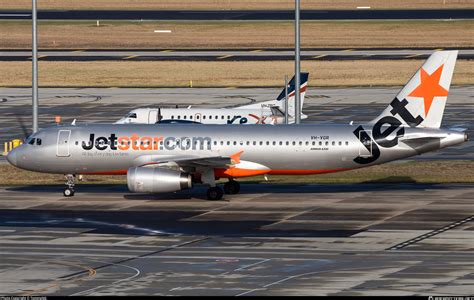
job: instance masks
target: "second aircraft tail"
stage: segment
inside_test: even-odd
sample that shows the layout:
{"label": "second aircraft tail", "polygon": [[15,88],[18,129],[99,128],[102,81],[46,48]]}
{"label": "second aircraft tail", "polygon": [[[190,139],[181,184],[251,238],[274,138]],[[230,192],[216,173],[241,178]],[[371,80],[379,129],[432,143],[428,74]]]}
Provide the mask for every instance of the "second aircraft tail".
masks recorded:
{"label": "second aircraft tail", "polygon": [[[239,106],[238,109],[263,108],[277,107],[284,112],[285,106],[284,102],[285,98],[285,88],[283,88],[280,93],[275,100],[266,101],[244,106]],[[294,117],[295,111],[295,77],[294,75],[288,84],[288,112],[291,117]],[[301,107],[301,111],[303,110],[304,100],[307,88],[308,81],[309,77],[309,73],[303,72],[300,75],[300,87]],[[302,115],[302,119],[306,116]]]}

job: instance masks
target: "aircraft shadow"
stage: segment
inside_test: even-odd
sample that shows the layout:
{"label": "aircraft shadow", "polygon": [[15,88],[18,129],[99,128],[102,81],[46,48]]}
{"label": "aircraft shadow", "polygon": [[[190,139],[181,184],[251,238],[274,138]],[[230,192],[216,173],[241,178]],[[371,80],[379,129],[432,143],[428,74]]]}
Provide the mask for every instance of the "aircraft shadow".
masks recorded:
{"label": "aircraft shadow", "polygon": [[[204,203],[206,188],[200,185],[195,189],[176,193],[156,194],[131,194],[125,185],[104,185],[82,184],[77,187],[77,196],[71,200],[77,203],[86,198],[88,205],[78,204],[50,209],[40,205],[29,209],[0,209],[0,227],[57,228],[79,228],[88,233],[132,235],[184,235],[246,237],[348,237],[368,229],[341,223],[333,224],[329,227],[316,226],[312,223],[279,223],[280,219],[272,217],[266,219],[267,213],[248,214],[240,211],[232,212],[232,219],[226,214],[208,214],[209,206],[187,205],[190,200],[202,201]],[[457,188],[461,185],[404,183],[326,184],[251,184],[242,184],[241,194],[257,194],[262,193],[285,194],[332,193],[403,190],[443,189],[447,190]],[[117,194],[126,201],[137,201],[137,205],[125,210],[114,210],[105,208],[95,209],[90,201],[98,200],[106,193]],[[47,185],[45,186],[32,186],[10,187],[6,190],[30,193],[57,193],[62,196],[62,185]],[[149,202],[181,201],[180,206],[140,205],[140,201]],[[227,196],[231,200],[239,195]],[[317,209],[313,213],[317,219]]]}
{"label": "aircraft shadow", "polygon": [[[456,188],[460,185],[452,184],[424,183],[418,183],[409,177],[402,178],[394,176],[372,181],[354,184],[291,184],[269,183],[242,183],[240,193],[244,195],[264,193],[281,194],[311,194],[359,192],[407,190],[440,189],[447,190]],[[124,199],[131,200],[175,200],[206,199],[206,193],[207,187],[200,185],[196,185],[193,189],[170,193],[149,194],[141,193],[130,193],[126,185],[114,184],[80,184],[76,186],[76,198],[82,194],[91,194],[95,193],[100,194],[122,194]],[[11,191],[30,193],[57,193],[62,195],[64,185],[28,185],[22,186],[7,187],[6,190]],[[238,197],[238,195],[233,195],[230,197]],[[403,180],[403,184],[398,182]]]}

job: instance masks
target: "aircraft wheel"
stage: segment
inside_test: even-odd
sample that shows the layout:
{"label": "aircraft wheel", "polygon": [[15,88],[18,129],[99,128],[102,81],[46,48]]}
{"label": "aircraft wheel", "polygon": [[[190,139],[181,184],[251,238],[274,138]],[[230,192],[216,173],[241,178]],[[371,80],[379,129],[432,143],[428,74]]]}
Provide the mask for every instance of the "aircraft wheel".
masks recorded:
{"label": "aircraft wheel", "polygon": [[240,190],[240,185],[237,181],[231,180],[230,181],[224,184],[224,190],[225,194],[238,194]]}
{"label": "aircraft wheel", "polygon": [[75,189],[69,188],[65,188],[64,192],[63,190],[63,195],[66,197],[70,197],[74,196],[75,191],[73,190]]}
{"label": "aircraft wheel", "polygon": [[207,199],[210,200],[214,201],[217,200],[221,200],[223,196],[223,190],[219,187],[210,187],[207,191]]}

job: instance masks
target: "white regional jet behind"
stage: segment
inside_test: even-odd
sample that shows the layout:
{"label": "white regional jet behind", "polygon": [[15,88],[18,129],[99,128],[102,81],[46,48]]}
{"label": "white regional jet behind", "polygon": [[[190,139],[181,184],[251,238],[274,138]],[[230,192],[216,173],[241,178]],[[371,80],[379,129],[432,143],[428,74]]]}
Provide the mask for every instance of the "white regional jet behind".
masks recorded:
{"label": "white regional jet behind", "polygon": [[202,183],[210,186],[207,192],[208,199],[215,200],[223,198],[223,190],[216,185],[216,179],[225,178],[230,179],[224,186],[224,192],[231,194],[239,193],[240,187],[235,178],[265,174],[278,175],[298,175],[337,172],[375,165],[409,157],[463,143],[467,140],[467,134],[459,129],[444,129],[440,127],[457,56],[457,51],[442,51],[433,53],[381,114],[373,120],[361,124],[323,125],[312,124],[263,126],[259,125],[238,126],[228,125],[209,125],[193,126],[174,124],[164,125],[134,124],[97,124],[81,126],[55,126],[40,130],[27,139],[26,143],[16,148],[8,154],[7,158],[10,163],[20,168],[40,172],[66,174],[68,179],[65,196],[73,196],[75,174],[127,174],[128,189],[133,192],[149,193],[173,192],[192,187],[194,183]]}
{"label": "white regional jet behind", "polygon": [[[116,122],[116,124],[132,124],[130,123],[140,124],[237,124],[241,125],[246,124],[284,124],[284,108],[285,90],[284,88],[275,100],[268,101],[231,108],[163,108],[140,108],[130,111],[127,115]],[[295,109],[295,78],[293,77],[290,82],[288,88],[288,106],[289,124],[294,123]],[[300,73],[301,112],[303,107],[304,99],[306,93],[309,73]],[[301,119],[308,118],[303,113]]]}

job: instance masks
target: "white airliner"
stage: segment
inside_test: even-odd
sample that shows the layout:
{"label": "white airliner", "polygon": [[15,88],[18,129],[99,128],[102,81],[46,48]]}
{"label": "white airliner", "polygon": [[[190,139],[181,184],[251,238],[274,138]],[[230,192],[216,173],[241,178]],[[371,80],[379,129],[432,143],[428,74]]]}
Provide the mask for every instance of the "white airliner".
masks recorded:
{"label": "white airliner", "polygon": [[[268,101],[230,108],[196,108],[192,107],[184,108],[140,108],[130,111],[127,115],[116,122],[116,124],[154,124],[158,123],[163,124],[236,124],[240,125],[249,124],[284,124],[285,104],[284,105],[285,94],[284,88],[275,100]],[[294,123],[295,117],[295,78],[293,77],[290,82],[288,88],[288,123]],[[300,78],[301,108],[303,108],[305,94],[306,94],[309,73],[301,73]],[[303,113],[301,119],[308,118]]]}
{"label": "white airliner", "polygon": [[[177,124],[158,125],[152,124],[93,124],[82,126],[54,126],[40,130],[8,154],[7,160],[16,167],[39,172],[66,174],[68,179],[64,193],[67,197],[74,195],[74,182],[76,174],[127,174],[128,189],[133,192],[148,193],[174,192],[190,188],[196,183],[208,185],[207,197],[211,200],[222,199],[223,193],[236,194],[241,188],[235,178],[259,175],[304,175],[344,171],[375,165],[406,158],[460,144],[468,140],[465,129],[457,128],[444,129],[440,127],[457,56],[457,51],[442,51],[433,53],[381,114],[370,121],[358,124],[325,125],[311,124],[263,126],[259,125],[238,126],[234,125],[207,125],[193,126]],[[215,182],[220,178],[228,178],[223,191]]]}

